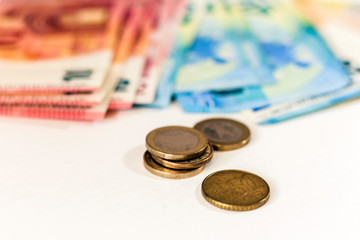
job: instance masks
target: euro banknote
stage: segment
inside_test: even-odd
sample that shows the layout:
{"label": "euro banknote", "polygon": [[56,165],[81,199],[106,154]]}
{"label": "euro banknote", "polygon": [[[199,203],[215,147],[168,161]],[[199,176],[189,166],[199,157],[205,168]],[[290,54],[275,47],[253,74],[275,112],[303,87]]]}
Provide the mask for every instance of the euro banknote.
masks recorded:
{"label": "euro banknote", "polygon": [[107,111],[110,102],[113,96],[117,82],[123,71],[123,64],[129,55],[134,36],[133,21],[130,19],[126,19],[127,24],[120,28],[116,34],[120,36],[115,50],[116,54],[113,60],[114,63],[109,70],[104,78],[103,84],[101,90],[86,94],[88,98],[92,97],[98,100],[95,104],[90,105],[68,104],[64,105],[60,104],[38,104],[34,103],[29,104],[23,103],[6,103],[0,104],[0,115],[16,116],[21,117],[32,117],[57,119],[80,120],[99,120],[103,119]]}
{"label": "euro banknote", "polygon": [[[175,34],[175,40],[172,51],[170,55],[164,64],[155,96],[154,101],[150,104],[138,105],[140,106],[160,108],[166,107],[170,104],[174,89],[175,80],[179,69],[183,61],[184,56],[193,42],[203,13],[200,6],[202,4],[197,1],[194,1],[188,6],[184,17],[181,22]],[[181,11],[181,7],[179,10]]]}
{"label": "euro banknote", "polygon": [[172,46],[173,32],[177,27],[178,22],[182,15],[185,1],[161,1],[153,0],[144,2],[142,6],[145,15],[142,21],[139,38],[135,39],[136,41],[132,55],[127,60],[125,64],[124,71],[111,103],[110,104],[110,109],[128,109],[132,107],[134,103],[148,104],[153,102],[158,81],[163,66],[161,66],[168,55],[169,49]]}
{"label": "euro banknote", "polygon": [[[81,106],[85,107],[93,106],[100,103],[107,94],[109,90],[105,80],[101,84],[100,88],[92,92],[59,92],[61,93],[54,92],[37,92],[38,90],[37,88],[35,92],[17,92],[1,93],[0,98],[0,104],[12,104],[35,105],[46,105],[69,106]],[[127,20],[125,16],[127,15],[126,12],[128,8],[128,4],[123,4],[119,10],[118,14],[119,14],[118,20],[120,21],[118,24],[117,32],[115,35],[119,36],[122,31]],[[41,91],[44,89],[39,89]]]}
{"label": "euro banknote", "polygon": [[0,104],[0,115],[7,116],[15,117],[38,118],[56,119],[73,120],[91,121],[102,120],[105,116],[114,91],[114,87],[116,83],[117,69],[110,70],[108,78],[111,81],[106,81],[106,88],[111,90],[107,92],[107,94],[98,104],[89,107],[85,106],[66,106],[52,105],[20,104]]}
{"label": "euro banknote", "polygon": [[297,100],[338,90],[350,84],[351,80],[346,70],[333,54],[318,33],[307,20],[296,12],[292,6],[276,1],[261,0],[257,1],[239,1],[244,11],[244,16],[253,34],[264,52],[267,62],[272,68],[276,84],[253,87],[249,87],[216,91],[199,92],[180,94],[176,97],[185,111],[194,112],[232,112],[271,105],[292,100]]}
{"label": "euro banknote", "polygon": [[[127,109],[132,107],[134,100],[138,84],[145,61],[145,53],[152,27],[151,17],[155,13],[151,12],[147,17],[145,17],[147,9],[145,4],[140,4],[132,7],[131,11],[131,15],[129,18],[129,22],[125,30],[123,39],[121,39],[119,50],[120,52],[113,65],[119,65],[122,69],[117,77],[117,85],[109,106],[110,109]],[[126,51],[126,54],[122,54],[123,51]]]}
{"label": "euro banknote", "polygon": [[[164,27],[161,30],[163,41],[170,38],[171,33],[166,28],[171,26],[175,27],[181,17],[180,9],[173,9],[175,6],[180,7],[184,7],[184,1],[143,1],[149,3],[148,8],[139,8],[139,2],[124,5],[123,15],[127,15],[123,21],[127,23],[120,26],[115,34],[118,36],[118,43],[115,51],[115,57],[101,88],[97,91],[80,93],[74,92],[67,93],[37,92],[15,93],[17,94],[7,93],[1,95],[8,100],[2,102],[0,97],[0,115],[47,118],[79,120],[99,120],[104,118],[105,114],[111,103],[118,107],[131,106],[135,99],[136,87],[136,73],[138,78],[142,72],[143,68],[135,58],[143,57],[152,29],[159,19],[152,21],[148,19],[159,13],[151,12],[154,8],[154,3],[161,3],[161,5],[167,5],[164,3],[170,3],[167,10]],[[128,79],[133,83],[132,90],[127,92],[123,95],[114,93],[122,84],[124,79]],[[170,48],[171,44],[168,45],[163,42],[168,52]],[[163,62],[165,59],[163,49],[161,55]],[[29,97],[24,101],[20,101],[19,98],[24,100],[24,97]],[[16,98],[9,101],[11,95]],[[124,97],[129,95],[133,95],[129,98]]]}
{"label": "euro banknote", "polygon": [[81,1],[16,1],[6,0],[1,2],[0,9],[0,70],[2,74],[0,81],[0,92],[87,92],[99,89],[110,67],[113,55],[113,50],[117,37],[118,28],[121,22],[121,14],[126,1],[97,0]]}
{"label": "euro banknote", "polygon": [[254,109],[251,115],[252,119],[256,122],[260,124],[273,124],[277,123],[307,114],[315,112],[350,100],[355,99],[360,97],[360,76],[359,72],[360,64],[352,66],[351,65],[353,78],[353,83],[349,86],[344,89],[335,92],[319,95],[314,96],[296,101],[292,101],[278,104],[272,105],[268,107],[258,109]]}
{"label": "euro banknote", "polygon": [[159,8],[159,13],[155,22],[155,27],[149,39],[149,46],[147,50],[145,63],[135,97],[135,104],[151,104],[154,100],[160,76],[164,67],[165,62],[171,52],[173,46],[175,34],[179,23],[183,15],[183,12],[185,1],[165,1]]}
{"label": "euro banknote", "polygon": [[[235,4],[231,4],[227,1],[213,0],[215,1],[207,1],[205,5],[205,13],[203,17],[196,37],[194,43],[190,48],[180,69],[176,81],[176,92],[187,92],[215,90],[220,90],[273,83],[274,80],[263,57],[260,53],[259,47],[253,39],[244,21],[240,6]],[[257,75],[261,72],[262,76]],[[266,70],[261,69],[266,67]]]}
{"label": "euro banknote", "polygon": [[360,5],[352,4],[346,4],[342,2],[322,3],[304,0],[297,0],[297,6],[316,26],[337,56],[342,60],[352,76],[353,82],[345,88],[332,93],[314,96],[296,101],[292,101],[274,105],[264,108],[254,110],[253,115],[256,122],[263,124],[268,124],[275,123],[290,119],[326,108],[355,98],[360,97],[360,47],[358,43],[360,43]]}
{"label": "euro banknote", "polygon": [[0,96],[0,104],[12,104],[35,105],[44,105],[67,106],[75,106],[88,107],[93,106],[100,103],[107,94],[109,90],[109,88],[105,80],[102,85],[99,89],[93,92],[79,92],[57,93],[21,93],[2,93]]}

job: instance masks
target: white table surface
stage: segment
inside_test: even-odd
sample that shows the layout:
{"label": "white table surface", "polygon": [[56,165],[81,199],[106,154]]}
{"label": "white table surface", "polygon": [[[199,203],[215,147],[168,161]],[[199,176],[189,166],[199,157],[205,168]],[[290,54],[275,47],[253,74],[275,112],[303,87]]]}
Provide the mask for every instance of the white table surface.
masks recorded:
{"label": "white table surface", "polygon": [[[104,121],[95,123],[59,121],[0,117],[0,144],[1,148],[0,171],[0,240],[73,240],[166,239],[347,239],[360,239],[360,176],[359,172],[360,100],[277,125],[267,126],[257,126],[242,114],[225,115],[248,124],[252,131],[252,140],[245,148],[228,152],[216,152],[213,160],[202,173],[192,178],[183,180],[169,180],[152,175],[143,167],[142,158],[146,134],[154,128],[169,125],[192,126],[200,120],[211,117],[224,115],[185,114],[176,104],[165,110],[140,109],[118,112]],[[269,183],[271,190],[269,202],[257,210],[246,212],[232,212],[219,209],[211,205],[203,199],[200,188],[202,180],[209,174],[222,169],[241,169],[258,174]]]}

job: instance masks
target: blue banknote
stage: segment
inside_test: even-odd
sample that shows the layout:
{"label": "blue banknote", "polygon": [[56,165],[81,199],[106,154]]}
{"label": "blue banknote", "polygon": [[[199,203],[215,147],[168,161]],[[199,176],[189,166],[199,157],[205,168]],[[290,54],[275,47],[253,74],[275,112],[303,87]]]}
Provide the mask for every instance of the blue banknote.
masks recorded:
{"label": "blue banknote", "polygon": [[360,67],[353,67],[353,83],[347,87],[338,91],[320,95],[318,95],[296,101],[291,101],[273,105],[266,107],[253,110],[253,118],[257,123],[262,124],[272,124],[277,123],[307,114],[315,112],[323,109],[328,108],[334,105],[360,97]]}
{"label": "blue banknote", "polygon": [[344,64],[351,75],[353,82],[347,87],[334,92],[313,96],[296,101],[291,101],[273,105],[264,108],[254,109],[253,115],[256,121],[261,124],[269,124],[276,123],[310,113],[356,98],[360,97],[360,26],[360,19],[359,14],[360,8],[356,7],[351,4],[347,3],[334,4],[311,1],[297,0],[297,6],[306,16],[311,19],[318,30],[329,44],[334,53],[342,59]]}
{"label": "blue banknote", "polygon": [[162,108],[166,107],[170,104],[171,100],[174,90],[174,86],[176,78],[178,71],[182,64],[185,55],[194,41],[203,13],[201,6],[203,4],[196,3],[189,5],[186,13],[180,25],[176,34],[174,45],[171,54],[167,60],[160,78],[154,101],[153,103],[144,105],[136,105],[138,106],[158,108]]}
{"label": "blue banknote", "polygon": [[346,70],[341,63],[330,50],[309,21],[295,11],[290,5],[282,4],[276,1],[258,0],[260,1],[241,1],[241,5],[245,13],[245,19],[264,52],[267,62],[272,69],[277,84],[254,87],[248,87],[218,91],[190,92],[178,94],[177,99],[186,112],[234,112],[246,109],[263,107],[287,101],[294,101],[335,91],[345,87],[350,84],[351,80]]}
{"label": "blue banknote", "polygon": [[175,90],[177,93],[193,91],[197,91],[219,90],[274,83],[274,79],[268,66],[265,61],[259,46],[252,36],[243,18],[242,10],[238,4],[229,4],[226,0],[218,1],[208,1],[204,7],[206,7],[205,13],[200,25],[195,41],[188,52],[184,61],[178,73]]}

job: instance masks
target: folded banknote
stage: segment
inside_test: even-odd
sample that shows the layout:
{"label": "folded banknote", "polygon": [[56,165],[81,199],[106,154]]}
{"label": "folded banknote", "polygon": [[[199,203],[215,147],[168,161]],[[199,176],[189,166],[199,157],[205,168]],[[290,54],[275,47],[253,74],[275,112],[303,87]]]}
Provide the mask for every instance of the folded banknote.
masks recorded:
{"label": "folded banknote", "polygon": [[96,105],[100,103],[104,99],[108,92],[113,90],[113,87],[106,83],[108,81],[106,78],[99,89],[93,92],[78,92],[56,93],[26,93],[28,92],[20,93],[0,93],[0,104],[11,104],[34,105],[43,105],[66,106],[73,106],[88,107]]}
{"label": "folded banknote", "polygon": [[0,9],[0,70],[2,74],[0,81],[0,92],[80,92],[89,92],[99,89],[104,80],[112,61],[113,51],[117,38],[118,29],[121,23],[122,14],[125,7],[125,1],[97,0],[81,1],[27,1],[23,0],[16,1],[6,0],[1,2]]}
{"label": "folded banknote", "polygon": [[188,6],[184,17],[178,27],[174,38],[175,40],[171,54],[165,62],[163,66],[162,72],[159,81],[154,100],[151,104],[140,104],[139,106],[149,107],[162,108],[169,106],[171,99],[173,95],[174,87],[175,82],[178,71],[183,61],[184,56],[193,42],[200,23],[201,17],[203,13],[201,7],[202,3],[195,1]]}
{"label": "folded banknote", "polygon": [[254,110],[253,116],[258,123],[265,124],[276,123],[326,108],[360,96],[360,5],[358,4],[346,4],[342,2],[332,2],[320,3],[316,1],[302,0],[297,0],[296,5],[315,25],[327,42],[331,48],[339,58],[343,60],[344,64],[348,69],[352,77],[353,81],[350,85],[343,89],[330,93],[312,96],[308,98],[304,98],[297,101],[293,101],[272,105],[267,107]]}
{"label": "folded banknote", "polygon": [[268,67],[261,53],[259,44],[253,39],[247,25],[244,20],[242,12],[239,5],[231,4],[225,1],[207,1],[205,5],[205,14],[201,21],[200,27],[193,44],[187,53],[183,63],[180,68],[176,80],[176,87],[175,89],[176,93],[215,90],[225,90],[231,88],[237,88],[247,86],[255,86],[265,84],[274,83],[274,80]]}
{"label": "folded banknote", "polygon": [[162,3],[159,9],[160,12],[155,20],[155,27],[150,36],[150,40],[146,55],[145,63],[135,97],[134,103],[140,105],[151,104],[154,100],[161,74],[164,69],[164,65],[171,52],[174,42],[175,35],[180,21],[183,16],[185,1],[166,1]]}
{"label": "folded banknote", "polygon": [[333,54],[311,24],[290,5],[269,0],[249,1],[239,1],[244,12],[244,16],[253,34],[259,43],[268,63],[272,68],[276,84],[223,90],[219,91],[193,92],[176,95],[177,99],[186,112],[232,112],[271,105],[292,100],[297,100],[338,90],[350,84],[351,80],[346,70]]}
{"label": "folded banknote", "polygon": [[123,35],[120,40],[119,46],[116,55],[115,60],[112,67],[118,67],[122,69],[117,77],[117,85],[109,106],[110,109],[127,109],[132,107],[134,100],[138,84],[145,61],[145,52],[148,42],[151,29],[151,20],[147,19],[147,17],[152,17],[153,11],[150,16],[146,16],[146,4],[132,6],[129,19],[124,31]]}
{"label": "folded banknote", "polygon": [[[86,92],[84,88],[67,92],[65,88],[52,89],[41,86],[34,88],[16,89],[5,87],[6,91],[0,93],[0,115],[65,119],[78,120],[98,120],[103,119],[108,108],[119,109],[130,108],[135,101],[140,80],[145,70],[145,62],[148,52],[160,51],[153,56],[154,64],[146,65],[152,69],[156,69],[157,74],[147,79],[156,82],[163,68],[164,63],[170,52],[174,36],[171,32],[176,30],[182,16],[186,1],[141,0],[136,2],[126,1],[120,1],[115,5],[114,1],[106,0],[100,3],[91,0],[86,2],[81,1],[75,14],[84,24],[94,16],[95,10],[90,13],[85,11],[89,5],[107,5],[109,9],[118,8],[111,13],[116,13],[116,28],[111,28],[113,38],[105,39],[105,34],[103,41],[110,45],[110,39],[114,48],[110,49],[113,53],[112,66],[108,66],[104,74],[100,87]],[[40,2],[28,5],[32,7],[41,6],[43,10],[52,11],[52,7],[61,7],[71,3],[64,1],[48,6]],[[43,57],[43,62],[38,59],[29,59],[28,65],[32,67],[36,64],[52,61],[55,57],[63,59],[55,54],[52,58]],[[158,45],[157,49],[149,49],[150,38],[153,34],[161,42],[153,43]],[[102,66],[103,61],[99,59],[89,58],[94,68]],[[143,92],[154,97],[149,103],[154,99],[155,91],[149,94],[149,90],[146,85]],[[77,56],[88,57],[80,53],[70,53],[67,57]],[[113,16],[108,13],[104,15],[107,21]],[[61,52],[65,47],[60,47],[53,50]],[[59,18],[64,13],[58,10]],[[103,30],[108,26],[102,24]],[[62,37],[58,42],[65,41]],[[74,67],[75,63],[71,62],[70,65]],[[83,29],[83,35],[88,33]],[[20,5],[13,4],[14,8]],[[157,85],[155,82],[148,85]],[[50,78],[47,83],[52,83]],[[93,42],[89,45],[94,47]],[[159,29],[155,32],[157,25]],[[46,49],[41,49],[46,53]],[[103,31],[102,34],[108,33]]]}
{"label": "folded banknote", "polygon": [[116,79],[117,74],[116,69],[112,69],[108,75],[106,83],[106,88],[111,89],[103,99],[97,104],[89,107],[85,106],[69,106],[47,105],[25,104],[0,104],[0,115],[15,117],[40,118],[55,119],[74,120],[91,121],[100,120],[104,119],[106,113],[114,91],[114,87],[116,83]]}

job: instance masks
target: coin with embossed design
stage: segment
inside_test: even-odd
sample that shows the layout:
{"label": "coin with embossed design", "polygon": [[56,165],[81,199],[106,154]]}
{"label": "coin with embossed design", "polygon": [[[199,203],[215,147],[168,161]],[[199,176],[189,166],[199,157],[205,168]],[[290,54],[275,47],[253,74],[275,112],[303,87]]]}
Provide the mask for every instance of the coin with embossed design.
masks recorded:
{"label": "coin with embossed design", "polygon": [[215,118],[209,119],[199,122],[193,127],[206,135],[208,139],[210,144],[214,147],[214,150],[222,151],[233,150],[242,147],[248,143],[250,139],[250,132],[249,128],[245,125],[237,121],[231,119],[219,118]]}
{"label": "coin with embossed design", "polygon": [[143,159],[144,161],[144,165],[147,170],[153,174],[164,178],[175,179],[183,179],[192,177],[200,173],[204,168],[204,166],[198,167],[200,168],[185,170],[176,170],[167,168],[160,165],[155,162],[151,155],[149,151],[145,151]]}
{"label": "coin with embossed design", "polygon": [[151,155],[161,158],[176,161],[180,161],[184,160],[193,159],[202,155],[205,151],[208,145],[208,140],[206,136],[201,132],[195,129],[186,127],[176,126],[169,126],[156,129],[150,132],[146,137],[146,146]]}
{"label": "coin with embossed design", "polygon": [[209,144],[204,153],[204,154],[194,159],[187,160],[181,161],[173,161],[165,159],[160,158],[154,155],[152,157],[157,163],[165,167],[173,169],[193,169],[198,168],[209,163],[213,156],[213,149],[211,145]]}
{"label": "coin with embossed design", "polygon": [[206,200],[215,206],[223,209],[235,211],[243,211],[252,210],[261,207],[268,201],[270,194],[270,189],[267,183],[260,177],[254,174],[248,172],[237,170],[222,170],[214,173],[205,178],[202,184],[202,194]]}

